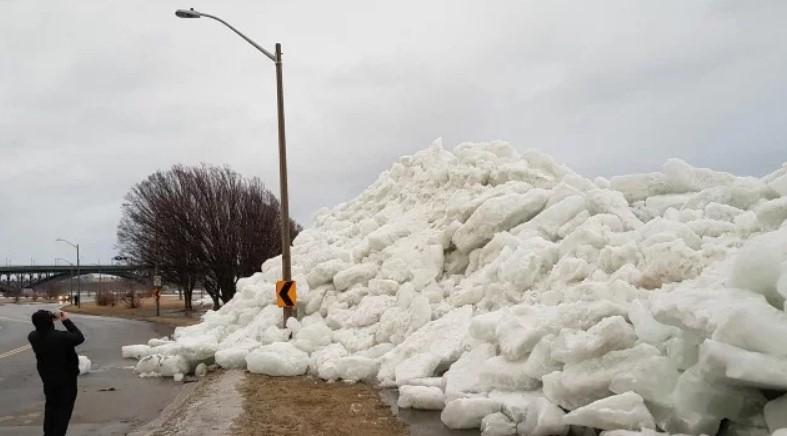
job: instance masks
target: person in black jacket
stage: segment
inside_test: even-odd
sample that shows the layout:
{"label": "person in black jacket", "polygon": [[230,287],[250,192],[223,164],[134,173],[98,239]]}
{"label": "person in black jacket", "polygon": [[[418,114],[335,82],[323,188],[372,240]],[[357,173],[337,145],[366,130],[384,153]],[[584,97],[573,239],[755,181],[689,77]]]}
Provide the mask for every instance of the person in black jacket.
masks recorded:
{"label": "person in black jacket", "polygon": [[[28,335],[28,339],[36,356],[37,362],[37,369],[43,383],[45,398],[44,436],[61,436],[66,434],[77,394],[77,377],[79,373],[78,357],[74,348],[85,341],[84,336],[64,312],[53,313],[45,310],[39,310],[32,315],[32,321],[36,329]],[[58,318],[68,331],[55,330],[54,322]]]}

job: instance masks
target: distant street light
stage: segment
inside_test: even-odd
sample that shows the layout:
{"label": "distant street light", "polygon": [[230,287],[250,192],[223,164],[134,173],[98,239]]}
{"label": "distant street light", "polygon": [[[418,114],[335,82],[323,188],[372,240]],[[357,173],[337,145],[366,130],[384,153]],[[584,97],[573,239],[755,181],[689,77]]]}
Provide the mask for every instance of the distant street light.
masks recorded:
{"label": "distant street light", "polygon": [[81,280],[80,273],[81,275],[80,264],[80,253],[79,244],[75,244],[67,240],[59,238],[55,241],[67,243],[76,249],[77,270],[76,275],[77,273],[77,296],[76,300],[77,306],[81,308]]}
{"label": "distant street light", "polygon": [[[288,198],[288,189],[286,151],[282,67],[282,52],[280,43],[275,43],[275,55],[269,52],[225,21],[215,16],[196,11],[192,9],[179,9],[174,13],[181,18],[196,18],[205,17],[213,19],[223,24],[257,49],[275,63],[277,88],[277,106],[279,153],[281,217],[282,263],[283,281],[287,282],[291,281],[290,229]],[[293,308],[284,306],[284,324],[293,314]]]}
{"label": "distant street light", "polygon": [[[72,271],[72,275],[69,279],[69,301],[73,303],[73,269]],[[73,263],[68,260],[61,257],[57,257],[56,259],[55,257],[55,265],[57,265],[57,261],[59,260],[64,262],[68,264],[73,267],[75,266]]]}

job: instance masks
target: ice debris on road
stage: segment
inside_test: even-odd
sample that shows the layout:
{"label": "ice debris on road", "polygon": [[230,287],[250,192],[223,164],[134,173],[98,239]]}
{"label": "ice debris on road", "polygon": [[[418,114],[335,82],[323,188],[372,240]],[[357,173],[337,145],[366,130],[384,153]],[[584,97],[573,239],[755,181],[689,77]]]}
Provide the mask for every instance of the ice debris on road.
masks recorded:
{"label": "ice debris on road", "polygon": [[173,376],[191,373],[201,362],[278,376],[312,374],[326,380],[371,381],[400,389],[399,406],[442,410],[443,423],[452,428],[481,428],[487,434],[562,435],[573,425],[601,429],[608,435],[705,434],[770,434],[786,426],[787,400],[773,395],[787,390],[787,224],[787,165],[763,177],[740,177],[690,165],[676,158],[666,162],[660,172],[588,179],[537,151],[518,152],[505,142],[463,144],[448,152],[439,143],[397,162],[356,199],[317,214],[314,225],[300,233],[293,245],[293,274],[299,285],[299,318],[281,328],[281,310],[275,306],[274,285],[281,276],[280,257],[267,260],[257,274],[239,281],[236,297],[219,310],[206,313],[201,324],[177,329],[172,340],[153,339],[147,344],[122,347],[123,357],[138,359],[136,372],[145,376]]}
{"label": "ice debris on road", "polygon": [[92,363],[90,359],[86,356],[82,355],[78,355],[78,359],[79,375],[83,375],[88,373],[91,371],[92,367]]}

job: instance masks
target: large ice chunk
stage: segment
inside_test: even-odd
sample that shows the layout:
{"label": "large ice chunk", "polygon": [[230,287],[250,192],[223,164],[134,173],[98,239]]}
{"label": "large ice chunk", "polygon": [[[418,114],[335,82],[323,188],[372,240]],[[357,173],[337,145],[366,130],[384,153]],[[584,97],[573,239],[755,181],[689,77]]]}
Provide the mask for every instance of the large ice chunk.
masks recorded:
{"label": "large ice chunk", "polygon": [[508,361],[502,356],[496,356],[487,360],[481,369],[480,374],[480,383],[485,387],[489,389],[530,390],[537,389],[540,385],[540,381],[527,375],[525,372],[526,361]]}
{"label": "large ice chunk", "polygon": [[249,353],[246,357],[247,368],[250,372],[255,373],[273,376],[295,376],[305,374],[309,365],[309,355],[288,342],[279,342],[268,345],[262,346]]}
{"label": "large ice chunk", "polygon": [[628,317],[634,326],[634,330],[639,338],[648,343],[656,345],[666,342],[670,338],[678,335],[679,329],[674,327],[659,323],[653,316],[647,306],[646,300],[639,299],[632,302],[629,309]]}
{"label": "large ice chunk", "polygon": [[765,202],[757,206],[754,210],[757,216],[758,221],[761,223],[764,229],[769,230],[777,229],[787,218],[787,196]]}
{"label": "large ice chunk", "polygon": [[331,343],[332,335],[332,331],[321,320],[302,327],[295,336],[293,343],[296,347],[308,353],[310,353],[318,349]]}
{"label": "large ice chunk", "polygon": [[551,351],[555,336],[550,334],[541,338],[527,358],[525,365],[523,369],[524,373],[530,377],[536,379],[540,379],[545,375],[561,369],[563,365],[555,360],[551,357]]}
{"label": "large ice chunk", "polygon": [[681,159],[671,158],[666,161],[662,168],[667,180],[667,182],[673,192],[680,192],[699,191],[708,188],[727,185],[732,183],[735,179],[734,175],[727,173],[715,171],[707,168],[701,168],[693,167]]}
{"label": "large ice chunk", "polygon": [[623,315],[628,311],[625,307],[606,300],[577,303],[567,303],[557,306],[535,305],[523,305],[517,306],[501,319],[497,327],[497,336],[501,354],[510,360],[519,360],[531,351],[544,336],[558,333],[561,328],[587,329],[594,325],[604,318],[616,315]]}
{"label": "large ice chunk", "polygon": [[644,428],[655,429],[655,423],[653,417],[645,405],[643,398],[633,392],[627,392],[621,394],[604,398],[572,411],[566,415],[563,420],[565,424],[582,426],[607,430],[621,429],[638,430]]}
{"label": "large ice chunk", "polygon": [[78,355],[78,359],[79,375],[83,375],[88,373],[90,372],[92,367],[92,363],[90,359],[86,356],[82,355]]}
{"label": "large ice chunk", "polygon": [[782,311],[776,309],[763,302],[758,305],[743,305],[729,312],[729,316],[720,324],[712,336],[714,340],[747,349],[777,356],[787,356],[787,315]]}
{"label": "large ice chunk", "polygon": [[178,373],[185,374],[190,371],[190,366],[187,360],[181,356],[177,355],[173,355],[165,356],[157,354],[153,354],[144,357],[138,362],[134,369],[135,373],[143,377],[160,376],[171,377]]}
{"label": "large ice chunk", "polygon": [[710,337],[714,332],[720,323],[729,318],[730,314],[744,306],[753,305],[757,307],[768,306],[763,296],[739,289],[721,288],[683,288],[678,291],[653,293],[649,301],[651,310],[656,320],[662,323],[675,326],[694,333],[699,336]]}
{"label": "large ice chunk", "polygon": [[412,232],[406,222],[393,222],[384,225],[372,232],[368,236],[368,243],[371,250],[379,251],[394,244],[398,240],[409,235]]}
{"label": "large ice chunk", "polygon": [[668,405],[672,403],[672,393],[680,374],[676,364],[671,359],[661,356],[650,356],[639,365],[635,366],[628,371],[619,373],[612,378],[609,386],[610,391],[620,394],[630,391],[637,393],[646,400],[656,404]]}
{"label": "large ice chunk", "polygon": [[615,176],[610,179],[611,188],[621,192],[629,202],[634,202],[646,199],[651,196],[669,193],[669,190],[666,176],[662,173],[655,172],[653,173],[624,175],[620,176]]}
{"label": "large ice chunk", "polygon": [[399,396],[397,404],[399,408],[408,408],[428,410],[442,410],[445,405],[444,396],[440,388],[436,387],[416,386],[407,385],[399,387]]}
{"label": "large ice chunk", "polygon": [[289,340],[291,332],[287,329],[283,329],[276,326],[270,326],[262,333],[260,342],[264,345],[271,344],[275,342],[285,342]]}
{"label": "large ice chunk", "polygon": [[681,370],[685,370],[693,366],[697,363],[699,356],[699,347],[704,338],[686,331],[681,331],[680,336],[668,339],[663,345],[665,353],[677,366]]}
{"label": "large ice chunk", "polygon": [[309,287],[313,289],[325,284],[331,282],[336,274],[348,268],[347,262],[341,259],[331,259],[317,265],[309,271],[306,277]]}
{"label": "large ice chunk", "polygon": [[[542,317],[548,313],[540,311],[533,311],[533,317],[517,317],[513,315],[505,315],[497,327],[497,341],[500,347],[501,352],[508,360],[518,360],[526,356],[538,342],[541,338],[549,333],[548,327],[548,323],[535,318],[538,316]],[[549,312],[548,316],[553,317],[553,313]]]}
{"label": "large ice chunk", "polygon": [[396,297],[385,295],[378,295],[376,296],[366,296],[362,298],[359,305],[354,308],[346,326],[355,327],[363,327],[371,325],[379,321],[381,315],[389,308],[396,304]]}
{"label": "large ice chunk", "polygon": [[774,306],[781,307],[785,298],[777,293],[777,282],[781,273],[781,263],[785,257],[784,238],[777,234],[769,233],[753,238],[743,247],[735,257],[732,267],[730,282],[732,286],[753,291],[764,295]]}
{"label": "large ice chunk", "polygon": [[396,384],[399,386],[410,384],[412,380],[422,378],[431,377],[440,363],[442,362],[442,356],[427,352],[414,355],[398,364],[395,370]]}
{"label": "large ice chunk", "polygon": [[260,346],[261,344],[252,340],[248,340],[241,344],[219,350],[215,354],[215,362],[223,368],[229,369],[233,368],[238,369],[246,369],[246,356],[251,350]]}
{"label": "large ice chunk", "polygon": [[339,343],[333,343],[316,351],[311,354],[309,366],[310,372],[317,375],[322,379],[326,380],[333,381],[339,378],[338,372],[336,366],[338,359],[348,356],[348,352],[344,346]]}
{"label": "large ice chunk", "polygon": [[496,342],[496,328],[505,313],[503,310],[499,310],[475,316],[470,323],[469,330],[470,335],[479,340],[492,343]]}
{"label": "large ice chunk", "polygon": [[629,348],[635,344],[636,336],[631,326],[620,315],[606,318],[586,331],[569,329],[562,330],[553,343],[551,353],[552,359],[565,363],[574,363],[603,355],[610,351]]}
{"label": "large ice chunk", "polygon": [[690,194],[668,194],[666,195],[660,195],[648,197],[645,201],[645,206],[654,217],[662,216],[667,209],[672,208],[680,209],[687,201],[690,198]]}
{"label": "large ice chunk", "polygon": [[494,390],[489,393],[488,398],[499,401],[501,405],[502,412],[513,421],[517,423],[525,420],[528,409],[533,405],[536,400],[545,398],[540,391],[518,391]]}
{"label": "large ice chunk", "polygon": [[499,279],[522,289],[530,288],[539,280],[548,274],[558,259],[558,249],[556,244],[539,237],[535,237],[520,241],[515,249],[509,247],[504,249],[503,253],[512,252],[507,258],[501,254],[502,261],[498,263],[497,274]]}
{"label": "large ice chunk", "polygon": [[462,398],[447,402],[441,414],[441,421],[448,427],[452,429],[467,429],[480,428],[482,419],[486,416],[500,411],[501,406],[499,402],[488,398]]}
{"label": "large ice chunk", "polygon": [[700,346],[699,360],[698,364],[704,374],[709,378],[722,381],[728,384],[742,386],[748,386],[776,390],[787,390],[787,358],[773,356],[761,353],[749,351],[730,345],[712,340],[707,340]]}
{"label": "large ice chunk", "polygon": [[489,359],[495,356],[496,348],[493,344],[482,343],[471,350],[463,354],[450,368],[444,375],[446,381],[445,388],[446,400],[450,402],[455,399],[486,392],[492,388],[481,381],[481,376],[482,372],[485,368]]}
{"label": "large ice chunk", "polygon": [[525,419],[518,424],[517,431],[518,435],[530,436],[564,436],[568,434],[569,428],[563,421],[566,413],[556,405],[544,398],[536,398],[528,408]]}
{"label": "large ice chunk", "polygon": [[483,203],[454,234],[452,239],[455,245],[463,252],[468,252],[483,245],[490,240],[495,233],[509,229],[531,218],[543,208],[547,200],[547,192],[539,189],[533,189],[524,194],[509,194],[490,199]]}
{"label": "large ice chunk", "polygon": [[428,352],[440,357],[440,365],[446,367],[458,359],[463,349],[463,340],[466,336],[473,312],[472,306],[463,306],[462,308],[454,309],[441,317],[428,323],[410,335],[401,343],[381,357],[381,367],[377,378],[385,385],[393,385],[395,380],[395,368],[404,360],[416,354]]}
{"label": "large ice chunk", "polygon": [[614,377],[634,372],[638,373],[647,372],[647,368],[638,368],[642,366],[646,367],[656,364],[648,359],[654,356],[660,356],[659,350],[649,344],[641,344],[629,349],[610,352],[601,357],[566,366],[563,370],[546,375],[542,378],[544,393],[549,400],[567,409],[575,409],[611,395],[610,385]]}
{"label": "large ice chunk", "polygon": [[378,265],[374,263],[364,263],[360,264],[354,265],[336,274],[333,278],[335,288],[339,291],[345,290],[356,284],[365,283],[376,276],[378,269]]}
{"label": "large ice chunk", "polygon": [[761,410],[765,403],[765,399],[759,391],[749,388],[735,387],[707,380],[702,374],[702,367],[696,366],[684,371],[679,378],[673,394],[676,408],[716,417],[722,417],[737,421],[751,416]]}
{"label": "large ice chunk", "polygon": [[710,415],[687,410],[679,407],[670,407],[649,403],[648,406],[656,421],[657,426],[670,434],[709,435],[713,435],[717,434],[721,424],[722,418]]}
{"label": "large ice chunk", "polygon": [[550,239],[554,240],[557,236],[559,229],[580,213],[587,209],[587,201],[583,195],[572,195],[545,209],[529,222],[528,222],[511,231],[516,234],[520,234],[525,229],[533,229],[537,230]]}
{"label": "large ice chunk", "polygon": [[785,173],[768,181],[767,184],[772,190],[776,192],[783,197],[787,196],[787,173]]}
{"label": "large ice chunk", "polygon": [[687,246],[683,239],[674,239],[669,241],[654,243],[643,247],[642,252],[644,256],[644,266],[642,270],[643,276],[648,280],[653,281],[655,287],[662,283],[678,282],[696,277],[701,271],[704,265],[702,254]]}
{"label": "large ice chunk", "polygon": [[121,349],[122,358],[127,359],[134,359],[138,360],[147,354],[148,354],[151,348],[150,346],[143,344],[138,345],[132,345],[122,346]]}
{"label": "large ice chunk", "polygon": [[485,416],[482,420],[481,425],[481,436],[508,436],[516,434],[516,424],[504,414],[500,412]]}
{"label": "large ice chunk", "polygon": [[350,356],[341,358],[335,361],[336,374],[339,378],[347,382],[370,381],[375,378],[380,365],[377,360],[359,356]]}

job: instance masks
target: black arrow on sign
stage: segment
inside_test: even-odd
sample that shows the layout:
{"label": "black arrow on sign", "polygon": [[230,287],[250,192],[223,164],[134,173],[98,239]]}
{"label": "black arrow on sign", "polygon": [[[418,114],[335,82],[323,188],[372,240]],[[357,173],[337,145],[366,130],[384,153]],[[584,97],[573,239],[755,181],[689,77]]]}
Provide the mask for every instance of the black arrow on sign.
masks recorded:
{"label": "black arrow on sign", "polygon": [[294,302],[290,299],[289,292],[290,288],[292,287],[293,283],[292,281],[287,281],[282,288],[279,293],[279,297],[284,301],[286,307],[287,306],[294,306]]}

